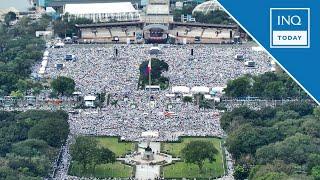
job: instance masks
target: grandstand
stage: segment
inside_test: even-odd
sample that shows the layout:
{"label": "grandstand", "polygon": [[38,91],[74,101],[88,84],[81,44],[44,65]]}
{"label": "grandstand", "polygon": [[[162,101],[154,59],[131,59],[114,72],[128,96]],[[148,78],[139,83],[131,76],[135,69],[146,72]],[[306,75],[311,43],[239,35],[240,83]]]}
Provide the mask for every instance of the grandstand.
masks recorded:
{"label": "grandstand", "polygon": [[126,43],[128,38],[131,40],[135,41],[135,36],[138,34],[142,34],[143,32],[143,22],[123,22],[121,23],[106,23],[94,24],[80,25],[76,25],[78,32],[79,37],[81,37],[80,42],[85,43],[85,42],[106,43],[112,43],[115,37],[119,38],[119,43]]}

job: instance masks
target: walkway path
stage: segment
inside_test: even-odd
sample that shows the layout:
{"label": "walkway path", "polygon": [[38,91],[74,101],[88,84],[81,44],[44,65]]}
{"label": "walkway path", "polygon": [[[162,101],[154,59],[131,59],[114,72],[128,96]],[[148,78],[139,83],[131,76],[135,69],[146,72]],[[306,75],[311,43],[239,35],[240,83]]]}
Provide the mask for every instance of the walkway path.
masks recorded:
{"label": "walkway path", "polygon": [[[143,180],[154,179],[158,177],[160,177],[160,165],[137,165],[136,168],[135,178],[138,180]],[[159,153],[160,151],[160,145],[162,145],[158,142],[150,142],[150,147],[154,153]],[[147,143],[145,142],[140,142],[138,145],[138,152],[144,153],[144,148],[148,147],[147,146]]]}

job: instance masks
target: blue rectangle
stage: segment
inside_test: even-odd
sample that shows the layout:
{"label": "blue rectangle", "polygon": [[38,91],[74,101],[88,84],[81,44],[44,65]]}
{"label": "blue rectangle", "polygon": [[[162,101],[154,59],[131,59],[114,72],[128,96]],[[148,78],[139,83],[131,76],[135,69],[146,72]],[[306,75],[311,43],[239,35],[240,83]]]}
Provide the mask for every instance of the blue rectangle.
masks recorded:
{"label": "blue rectangle", "polygon": [[271,10],[272,16],[272,30],[281,30],[288,31],[292,30],[297,31],[305,30],[307,31],[309,26],[308,17],[309,13],[307,9],[273,9]]}

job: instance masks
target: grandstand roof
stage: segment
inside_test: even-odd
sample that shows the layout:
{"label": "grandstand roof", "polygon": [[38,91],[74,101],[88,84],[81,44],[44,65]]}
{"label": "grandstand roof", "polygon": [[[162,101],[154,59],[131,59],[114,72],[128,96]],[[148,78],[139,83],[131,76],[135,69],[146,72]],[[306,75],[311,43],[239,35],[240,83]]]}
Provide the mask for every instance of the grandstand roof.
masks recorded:
{"label": "grandstand roof", "polygon": [[121,2],[125,2],[140,3],[140,1],[138,0],[89,0],[91,1],[85,0],[51,0],[47,2],[48,4],[47,6],[57,7],[61,7],[65,5],[66,4],[85,4],[89,2],[92,3],[108,3]]}
{"label": "grandstand roof", "polygon": [[77,4],[66,4],[64,10],[65,13],[74,14],[91,14],[110,13],[108,14],[115,13],[133,13],[138,11],[132,6],[133,5],[129,2],[120,2],[116,3],[97,3]]}
{"label": "grandstand roof", "polygon": [[170,25],[177,26],[182,26],[197,27],[215,28],[219,28],[232,29],[236,29],[239,27],[236,25],[229,25],[219,24],[215,24],[199,23],[189,23],[177,22],[174,22],[170,23]]}
{"label": "grandstand roof", "polygon": [[136,22],[123,22],[109,23],[105,23],[89,24],[76,24],[75,26],[78,28],[87,28],[104,27],[114,27],[131,26],[141,26],[145,23],[138,21]]}

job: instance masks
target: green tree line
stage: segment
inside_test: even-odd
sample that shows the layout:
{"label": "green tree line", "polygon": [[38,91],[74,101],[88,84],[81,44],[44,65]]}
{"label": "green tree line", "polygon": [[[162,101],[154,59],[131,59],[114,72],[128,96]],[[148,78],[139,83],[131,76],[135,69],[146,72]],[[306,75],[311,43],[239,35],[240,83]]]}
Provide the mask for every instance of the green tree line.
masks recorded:
{"label": "green tree line", "polygon": [[10,112],[0,111],[0,179],[41,179],[48,176],[48,174],[52,168],[52,163],[57,157],[61,145],[64,144],[69,133],[69,126],[67,121],[68,117],[67,113],[63,111],[52,112],[40,110],[32,110],[24,112]]}
{"label": "green tree line", "polygon": [[319,107],[314,108],[314,105],[307,102],[293,102],[274,108],[267,107],[260,110],[252,110],[246,107],[240,107],[224,114],[221,119],[222,128],[229,134],[226,140],[226,145],[228,149],[232,154],[236,162],[235,175],[235,179],[263,179],[267,180],[276,179],[319,179],[320,151],[320,130]]}

